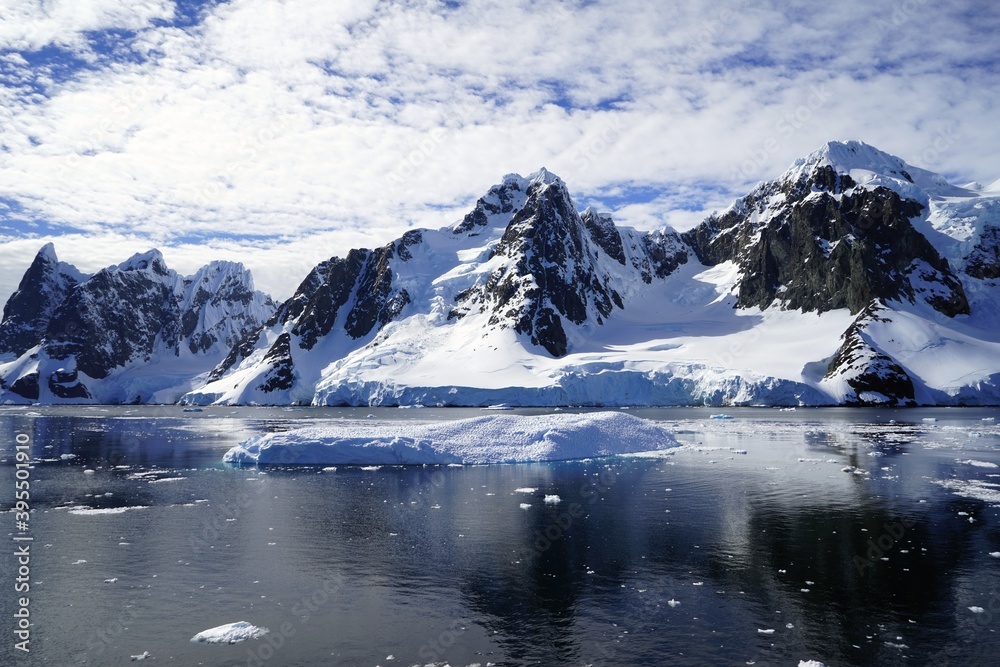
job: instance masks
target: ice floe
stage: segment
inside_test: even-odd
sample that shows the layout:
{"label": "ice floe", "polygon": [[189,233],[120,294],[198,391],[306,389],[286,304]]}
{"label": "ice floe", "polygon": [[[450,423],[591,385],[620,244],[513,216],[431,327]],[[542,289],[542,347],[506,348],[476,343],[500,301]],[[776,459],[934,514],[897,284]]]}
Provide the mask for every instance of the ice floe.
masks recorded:
{"label": "ice floe", "polygon": [[582,459],[676,448],[679,444],[670,431],[651,421],[619,412],[525,416],[491,415],[447,422],[425,423],[398,422],[374,424],[363,422],[311,427],[254,437],[231,449],[224,456],[225,462],[300,465],[494,464]]}
{"label": "ice floe", "polygon": [[967,460],[957,461],[961,464],[969,465],[977,467],[986,468],[996,468],[1000,467],[994,463],[970,459],[971,460]]}
{"label": "ice floe", "polygon": [[130,510],[147,509],[149,506],[128,506],[124,507],[104,508],[78,507],[73,507],[68,510],[68,514],[81,515],[99,515],[120,514]]}
{"label": "ice floe", "polygon": [[950,490],[956,495],[983,501],[995,505],[1000,505],[1000,484],[976,480],[939,480],[934,483]]}
{"label": "ice floe", "polygon": [[222,625],[202,631],[191,638],[191,642],[200,643],[221,644],[225,643],[232,644],[259,637],[269,632],[267,628],[257,627],[246,621],[241,621],[233,623]]}

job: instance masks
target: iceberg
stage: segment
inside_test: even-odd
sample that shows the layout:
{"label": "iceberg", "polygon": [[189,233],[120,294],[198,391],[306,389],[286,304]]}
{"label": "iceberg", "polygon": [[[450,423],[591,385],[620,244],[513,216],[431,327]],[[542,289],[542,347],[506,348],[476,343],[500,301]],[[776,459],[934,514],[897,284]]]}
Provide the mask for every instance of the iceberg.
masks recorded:
{"label": "iceberg", "polygon": [[191,638],[190,642],[199,643],[221,644],[225,643],[232,644],[251,639],[255,639],[269,632],[267,628],[257,627],[245,621],[234,622],[202,631]]}
{"label": "iceberg", "polygon": [[230,449],[223,457],[224,462],[242,464],[325,465],[381,465],[490,464],[571,460],[664,450],[680,446],[671,432],[649,420],[618,412],[527,416],[493,415],[436,423],[397,422],[374,424],[363,422],[311,427],[253,437]]}

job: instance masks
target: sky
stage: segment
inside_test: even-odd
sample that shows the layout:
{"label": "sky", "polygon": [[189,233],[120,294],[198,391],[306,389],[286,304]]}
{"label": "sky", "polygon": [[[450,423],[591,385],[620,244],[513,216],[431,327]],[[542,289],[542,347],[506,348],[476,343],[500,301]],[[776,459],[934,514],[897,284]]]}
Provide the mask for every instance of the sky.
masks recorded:
{"label": "sky", "polygon": [[589,205],[612,214],[617,223],[643,229],[687,229],[830,140],[859,139],[960,183],[1000,179],[1000,5],[991,0],[936,3],[929,0],[817,2],[620,0],[231,0],[5,0],[0,11],[0,301],[7,298],[42,244],[52,241],[60,258],[89,273],[154,247],[162,251],[169,266],[185,276],[215,258],[241,261],[253,271],[257,287],[284,300],[317,262],[358,247],[379,247],[412,227],[440,228],[457,222],[505,173],[529,174],[544,166],[565,180],[580,210]]}

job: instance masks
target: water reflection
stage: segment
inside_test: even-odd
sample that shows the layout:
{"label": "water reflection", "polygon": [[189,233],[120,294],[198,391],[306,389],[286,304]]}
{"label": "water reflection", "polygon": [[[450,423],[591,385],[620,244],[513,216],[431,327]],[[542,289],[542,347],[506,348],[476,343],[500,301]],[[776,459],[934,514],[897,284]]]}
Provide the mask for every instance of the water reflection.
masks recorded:
{"label": "water reflection", "polygon": [[[988,554],[1000,550],[996,509],[984,501],[956,496],[933,481],[993,470],[957,463],[958,458],[1000,462],[997,434],[975,439],[976,453],[943,448],[932,429],[804,420],[793,428],[683,423],[691,449],[674,456],[511,466],[380,468],[231,468],[220,465],[221,453],[248,433],[291,427],[290,421],[249,412],[209,418],[151,414],[125,419],[75,414],[51,416],[5,415],[0,438],[31,429],[35,456],[37,529],[55,547],[39,561],[44,575],[37,602],[50,661],[64,661],[105,620],[132,604],[143,612],[130,622],[130,636],[157,654],[191,662],[246,661],[245,646],[208,655],[186,644],[191,632],[248,616],[265,625],[295,624],[295,639],[282,648],[282,664],[380,664],[390,652],[401,665],[426,663],[524,665],[796,664],[809,658],[839,665],[888,665],[967,660],[1000,647],[1000,562]],[[70,516],[64,505],[149,508],[103,518]],[[332,580],[336,585],[304,622],[294,609]],[[104,586],[106,576],[118,576],[127,587]],[[86,555],[91,571],[71,565]],[[134,645],[121,643],[115,655],[125,656]]]}

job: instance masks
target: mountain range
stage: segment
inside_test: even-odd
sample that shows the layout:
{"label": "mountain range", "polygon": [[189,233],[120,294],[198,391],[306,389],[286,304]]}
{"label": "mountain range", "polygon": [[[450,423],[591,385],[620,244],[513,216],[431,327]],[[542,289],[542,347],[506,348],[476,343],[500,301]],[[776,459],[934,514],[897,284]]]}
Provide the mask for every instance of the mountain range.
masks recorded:
{"label": "mountain range", "polygon": [[44,402],[326,405],[917,405],[1000,405],[1000,183],[957,185],[859,141],[830,142],[685,233],[666,228],[649,233],[615,225],[611,216],[589,209],[579,212],[564,181],[544,169],[526,177],[510,174],[486,193],[463,219],[443,228],[412,230],[378,249],[353,249],[318,264],[283,304],[255,290],[249,272],[238,263],[213,262],[187,278],[174,273],[155,249],[88,276],[58,260],[51,244],[42,248],[5,306],[0,327],[0,402]]}

